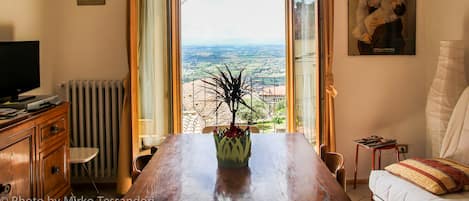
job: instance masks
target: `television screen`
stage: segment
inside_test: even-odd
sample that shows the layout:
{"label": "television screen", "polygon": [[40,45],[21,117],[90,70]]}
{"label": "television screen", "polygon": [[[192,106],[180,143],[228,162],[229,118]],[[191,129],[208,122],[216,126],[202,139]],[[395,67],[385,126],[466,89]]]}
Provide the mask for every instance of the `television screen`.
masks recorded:
{"label": "television screen", "polygon": [[15,97],[19,94],[40,87],[39,54],[39,41],[16,41],[14,42],[0,42],[0,98],[7,97]]}

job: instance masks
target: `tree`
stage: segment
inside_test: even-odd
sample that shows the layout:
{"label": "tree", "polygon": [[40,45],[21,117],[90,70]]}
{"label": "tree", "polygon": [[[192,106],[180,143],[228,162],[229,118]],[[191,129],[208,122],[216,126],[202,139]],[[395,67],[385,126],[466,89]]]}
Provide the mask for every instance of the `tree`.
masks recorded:
{"label": "tree", "polygon": [[286,110],[286,100],[284,99],[276,103],[275,104],[275,110],[274,115],[272,119],[272,123],[275,124],[283,124],[285,120]]}
{"label": "tree", "polygon": [[286,112],[286,100],[284,99],[280,101],[275,104],[275,116],[285,116]]}
{"label": "tree", "polygon": [[272,122],[275,124],[282,124],[284,122],[285,118],[286,117],[278,116],[277,115],[272,118]]}
{"label": "tree", "polygon": [[[248,108],[244,106],[240,106],[240,107],[237,114],[241,119],[250,122],[255,122],[261,119],[263,119],[267,118],[268,110],[268,105],[263,101],[257,98],[252,98],[252,103],[251,107],[256,111],[253,111]],[[246,98],[244,99],[247,104],[251,104],[251,98]]]}

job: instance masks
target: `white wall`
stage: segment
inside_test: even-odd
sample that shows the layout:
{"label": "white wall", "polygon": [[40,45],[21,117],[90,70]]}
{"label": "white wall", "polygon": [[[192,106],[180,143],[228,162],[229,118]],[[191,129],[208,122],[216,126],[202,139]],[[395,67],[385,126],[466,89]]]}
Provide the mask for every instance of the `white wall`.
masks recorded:
{"label": "white wall", "polygon": [[439,53],[439,42],[442,40],[464,40],[466,48],[465,56],[466,64],[466,75],[469,75],[469,48],[469,23],[469,0],[452,0],[448,1],[440,0],[425,0],[424,8],[425,10],[425,22],[424,31],[426,36],[426,40],[424,46],[426,51],[425,51],[426,81],[426,88],[429,88],[436,70]]}
{"label": "white wall", "polygon": [[[426,99],[424,58],[422,52],[425,39],[423,31],[423,13],[420,4],[423,0],[417,0],[417,56],[348,56],[347,50],[348,36],[347,32],[348,22],[348,0],[336,0],[335,5],[334,56],[334,65],[335,83],[339,93],[336,99],[336,115],[337,151],[345,155],[347,177],[352,179],[353,173],[355,150],[353,140],[375,134],[390,138],[398,139],[399,143],[409,144],[409,156],[425,156],[425,123],[424,112]],[[359,171],[358,178],[368,178],[371,165],[371,159],[370,152],[361,149],[359,155]],[[383,166],[393,161],[392,151],[383,152],[384,157]]]}
{"label": "white wall", "polygon": [[58,84],[65,81],[75,79],[123,79],[128,71],[126,36],[127,30],[126,26],[127,20],[126,0],[107,0],[105,6],[77,6],[75,0],[48,0],[49,6],[48,10],[54,13],[56,32],[51,34],[56,35],[57,45],[56,65],[54,68],[54,84]]}
{"label": "white wall", "polygon": [[41,1],[31,0],[6,0],[1,2],[0,7],[0,41],[7,41],[16,40],[21,41],[36,40],[40,40],[40,64],[41,68],[40,72],[41,78],[41,87],[38,89],[31,92],[33,93],[48,93],[52,91],[53,87],[52,78],[53,80],[53,60],[50,58],[53,53],[53,43],[47,39],[48,31],[44,25],[46,21],[45,5]]}
{"label": "white wall", "polygon": [[[406,157],[422,157],[429,156],[429,148],[425,133],[425,107],[428,90],[436,70],[439,52],[439,40],[465,40],[466,47],[469,47],[469,1],[465,0],[417,0],[417,56],[347,56],[347,0],[336,0],[334,69],[336,84],[339,94],[336,100],[337,134],[338,151],[345,154],[346,160],[347,177],[352,179],[353,173],[355,149],[352,140],[367,136],[373,133],[391,138],[396,138],[401,143],[409,144],[409,153]],[[371,154],[361,150],[360,153],[358,178],[368,178],[371,164]],[[393,162],[392,154],[387,151],[384,165]],[[466,52],[466,74],[469,75],[469,48]]]}
{"label": "white wall", "polygon": [[[426,16],[424,30],[426,36],[426,40],[424,46],[426,51],[424,52],[426,60],[424,61],[426,77],[426,90],[428,90],[433,80],[434,74],[435,74],[438,61],[439,51],[439,42],[442,40],[464,40],[465,47],[465,61],[466,77],[469,78],[469,9],[469,1],[465,0],[453,0],[449,1],[433,0],[426,0],[426,4],[424,5]],[[427,156],[429,156],[432,150],[431,139],[427,138],[426,148]]]}
{"label": "white wall", "polygon": [[108,0],[104,6],[76,6],[76,0],[1,0],[0,5],[0,40],[40,40],[41,80],[41,87],[37,90],[31,91],[32,94],[44,94],[53,93],[58,84],[71,79],[123,79],[128,71],[126,43],[126,0]]}

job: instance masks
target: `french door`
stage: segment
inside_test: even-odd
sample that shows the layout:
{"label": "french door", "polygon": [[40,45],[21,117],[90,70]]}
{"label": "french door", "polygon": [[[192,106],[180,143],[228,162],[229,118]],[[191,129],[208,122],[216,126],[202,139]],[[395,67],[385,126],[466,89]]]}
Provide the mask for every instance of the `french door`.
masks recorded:
{"label": "french door", "polygon": [[[198,26],[209,26],[210,33],[192,33],[195,39],[197,34],[208,39],[198,43],[190,40],[185,31],[190,30],[184,23],[184,17],[194,17],[187,14],[209,13],[204,15],[207,19],[218,17],[223,19],[223,15],[235,15],[236,12],[225,10],[214,11],[196,4],[207,0],[139,0],[139,5],[134,8],[136,13],[134,23],[136,28],[131,33],[133,39],[132,54],[132,65],[131,72],[132,100],[132,140],[134,157],[140,150],[162,143],[166,135],[187,132],[196,132],[203,126],[209,126],[213,124],[223,124],[223,114],[210,113],[214,110],[211,98],[204,92],[204,87],[196,86],[204,76],[205,71],[211,71],[226,64],[235,70],[244,68],[252,74],[248,75],[253,87],[253,92],[245,100],[258,108],[260,114],[255,114],[245,111],[239,114],[240,123],[254,125],[263,128],[265,133],[302,132],[312,144],[316,144],[318,129],[318,101],[319,72],[317,55],[317,0],[210,0],[219,3],[225,1],[230,5],[227,9],[239,10],[244,16],[237,21],[236,16],[217,23],[228,23],[221,27],[214,23],[200,22]],[[246,33],[223,29],[232,26],[237,26],[243,23],[249,24]],[[276,7],[263,6],[263,2],[277,3]],[[277,17],[261,18],[270,13],[279,13]],[[235,38],[223,38],[223,34],[229,35],[232,31]],[[237,35],[245,40],[244,44],[235,40]],[[195,8],[183,8],[188,5],[195,6]],[[218,15],[209,16],[210,12],[214,12]],[[216,43],[218,38],[225,43]],[[279,33],[269,35],[269,31]],[[268,8],[277,10],[263,11]],[[258,24],[249,25],[250,21]],[[238,2],[248,2],[243,5]],[[247,9],[250,5],[254,8]]]}
{"label": "french door", "polygon": [[[317,130],[318,79],[316,34],[317,30],[316,15],[316,0],[288,0],[268,1],[278,6],[262,6],[262,0],[257,3],[231,0],[218,1],[202,0],[170,0],[169,11],[170,60],[172,92],[172,129],[174,133],[193,132],[198,132],[201,127],[216,124],[227,124],[223,114],[211,113],[214,108],[212,101],[199,81],[205,77],[204,72],[213,70],[225,64],[235,69],[246,68],[251,72],[250,79],[254,89],[253,93],[246,99],[259,109],[261,114],[244,114],[245,119],[241,119],[241,123],[260,125],[269,133],[274,132],[302,132],[314,143]],[[248,23],[256,23],[260,27],[272,27],[272,24],[282,24],[271,29],[282,34],[282,42],[271,40],[270,43],[256,37],[235,29],[230,30],[230,26],[247,27],[256,27]],[[277,9],[282,8],[276,23],[265,19],[265,24],[255,18],[271,14],[264,9]],[[241,38],[247,34],[246,41],[238,40],[230,40],[222,34],[230,35],[230,31],[239,34]],[[244,12],[248,12],[249,20],[244,16]],[[238,22],[234,15],[240,13]],[[218,2],[210,6],[209,2]],[[267,38],[276,38],[268,34]],[[256,31],[245,29],[244,32]],[[257,31],[262,36],[265,32]]]}

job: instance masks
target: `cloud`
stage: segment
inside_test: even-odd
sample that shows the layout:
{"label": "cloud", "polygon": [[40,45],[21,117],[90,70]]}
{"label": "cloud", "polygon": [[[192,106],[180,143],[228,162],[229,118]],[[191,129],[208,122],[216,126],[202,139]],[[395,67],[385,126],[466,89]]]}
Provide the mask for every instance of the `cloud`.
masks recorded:
{"label": "cloud", "polygon": [[187,0],[182,6],[181,12],[182,36],[182,40],[183,44],[274,44],[283,44],[285,39],[285,0]]}

